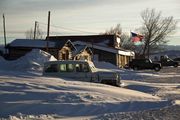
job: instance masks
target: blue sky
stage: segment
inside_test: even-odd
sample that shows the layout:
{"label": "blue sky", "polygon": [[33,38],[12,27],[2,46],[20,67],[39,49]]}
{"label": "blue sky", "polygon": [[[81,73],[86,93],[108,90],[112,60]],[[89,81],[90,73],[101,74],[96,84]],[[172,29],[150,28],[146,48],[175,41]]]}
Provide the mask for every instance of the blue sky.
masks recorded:
{"label": "blue sky", "polygon": [[[180,22],[180,0],[0,0],[0,13],[1,17],[4,12],[6,16],[6,22],[7,36],[9,41],[15,38],[25,38],[25,31],[29,30],[29,29],[34,27],[34,22],[38,21],[41,29],[46,33],[47,28],[46,23],[47,25],[47,16],[49,9],[51,12],[51,22],[50,35],[68,35],[91,34],[98,34],[106,30],[111,27],[116,26],[117,23],[121,24],[123,31],[129,33],[137,28],[141,26],[142,21],[140,13],[147,8],[154,8],[158,11],[162,11],[163,16],[173,16],[176,20]],[[175,34],[171,35],[169,44],[180,45],[180,24],[178,24]],[[2,19],[0,19],[0,37],[3,37],[3,32]]]}

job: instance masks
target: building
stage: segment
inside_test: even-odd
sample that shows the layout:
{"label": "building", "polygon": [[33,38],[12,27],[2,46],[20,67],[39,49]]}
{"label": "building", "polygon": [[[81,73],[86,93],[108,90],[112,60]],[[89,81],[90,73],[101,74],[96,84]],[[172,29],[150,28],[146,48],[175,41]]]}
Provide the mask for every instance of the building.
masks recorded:
{"label": "building", "polygon": [[13,41],[7,46],[9,53],[9,59],[16,59],[24,55],[33,49],[40,49],[48,52],[53,55],[53,56],[59,60],[92,60],[109,62],[119,67],[123,67],[133,58],[134,58],[135,54],[133,51],[122,49],[120,45],[121,45],[121,41],[119,36],[117,35],[89,35],[87,36],[50,36],[48,39],[44,40],[35,40],[21,39],[17,39]]}
{"label": "building", "polygon": [[98,45],[94,44],[93,47],[91,43],[90,43],[79,41],[75,41],[77,42],[72,42],[76,45],[81,45],[81,46],[85,45],[90,48],[93,52],[92,53],[92,59],[96,61],[103,61],[111,63],[119,67],[124,67],[133,57],[134,59],[134,52],[127,50],[115,48],[103,46]]}
{"label": "building", "polygon": [[92,53],[91,49],[90,49],[85,45],[80,45],[82,46],[76,45],[75,45],[69,40],[63,40],[59,41],[55,40],[55,41],[52,40],[50,41],[38,39],[34,40],[30,39],[17,39],[13,41],[7,46],[9,53],[8,59],[15,60],[13,59],[17,59],[29,52],[33,49],[40,49],[46,51],[47,51],[57,59],[60,60],[91,60]]}
{"label": "building", "polygon": [[7,48],[9,52],[9,56],[8,58],[12,60],[15,59],[19,58],[29,52],[33,49],[40,49],[45,51],[49,50],[47,51],[55,57],[55,58],[63,60],[72,59],[73,59],[72,52],[73,51],[77,50],[76,49],[72,42],[70,40],[62,41],[48,41],[39,39],[35,40],[29,39],[16,39],[7,45]]}
{"label": "building", "polygon": [[109,62],[119,67],[124,67],[133,57],[134,59],[135,54],[133,51],[127,50],[122,49],[120,45],[121,45],[121,41],[119,36],[117,35],[86,35],[88,36],[83,35],[81,36],[51,36],[47,39],[50,41],[61,41],[66,40],[68,39],[72,41],[74,45],[84,45],[90,48],[91,48],[92,52],[92,58],[93,60]]}

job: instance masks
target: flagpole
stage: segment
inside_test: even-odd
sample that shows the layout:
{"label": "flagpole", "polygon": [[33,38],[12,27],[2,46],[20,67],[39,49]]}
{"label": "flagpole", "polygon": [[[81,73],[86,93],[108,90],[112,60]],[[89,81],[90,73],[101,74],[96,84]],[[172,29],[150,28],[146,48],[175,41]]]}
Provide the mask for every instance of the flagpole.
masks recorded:
{"label": "flagpole", "polygon": [[[142,43],[142,41],[144,38],[144,36],[134,32],[131,32],[131,39],[134,44],[134,45],[138,45],[136,44],[134,43],[141,42]],[[142,44],[140,44],[139,45],[141,45],[142,48]],[[142,52],[137,53],[140,54]],[[148,57],[149,59],[149,54]],[[142,56],[141,55],[141,57],[142,57]]]}
{"label": "flagpole", "polygon": [[150,54],[149,56],[150,52],[150,50],[149,46],[150,48],[149,41],[148,39],[148,52],[147,50],[148,58],[149,59]]}

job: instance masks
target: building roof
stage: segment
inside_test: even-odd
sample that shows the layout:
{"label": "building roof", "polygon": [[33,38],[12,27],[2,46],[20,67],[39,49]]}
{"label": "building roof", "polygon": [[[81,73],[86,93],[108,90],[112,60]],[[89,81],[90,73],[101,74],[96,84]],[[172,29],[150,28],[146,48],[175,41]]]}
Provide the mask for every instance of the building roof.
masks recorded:
{"label": "building roof", "polygon": [[99,44],[93,44],[92,46],[92,44],[80,41],[75,41],[77,42],[72,42],[76,45],[77,44],[82,45],[86,45],[88,47],[98,49],[100,50],[109,52],[121,55],[133,56],[136,54],[132,51],[128,50],[118,49],[112,47],[108,47],[97,45]]}
{"label": "building roof", "polygon": [[78,36],[52,36],[48,37],[48,40],[56,40],[60,41],[65,40],[71,40],[72,42],[79,41],[88,42],[92,44],[101,44],[101,45],[103,44],[105,46],[114,46],[114,44],[116,37],[120,37],[116,35],[80,35]]}
{"label": "building roof", "polygon": [[38,48],[46,48],[48,43],[48,47],[51,48],[62,48],[66,43],[72,47],[74,50],[75,48],[73,44],[70,40],[65,40],[59,41],[55,40],[49,41],[41,39],[31,40],[33,39],[16,39],[10,43],[9,44],[8,46],[11,47],[23,47]]}
{"label": "building roof", "polygon": [[51,41],[52,42],[41,39],[35,39],[37,40],[29,39],[17,39],[13,40],[11,43],[10,42],[8,46],[13,47],[28,47],[39,48],[43,48],[47,46],[47,42],[48,42],[48,46],[51,47],[55,47],[56,43],[55,45],[55,42]]}

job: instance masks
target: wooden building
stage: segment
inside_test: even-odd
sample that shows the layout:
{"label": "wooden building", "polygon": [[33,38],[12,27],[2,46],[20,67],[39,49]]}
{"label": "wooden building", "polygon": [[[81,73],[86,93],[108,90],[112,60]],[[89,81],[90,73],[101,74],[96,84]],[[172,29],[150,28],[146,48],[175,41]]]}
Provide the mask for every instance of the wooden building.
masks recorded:
{"label": "wooden building", "polygon": [[76,50],[76,49],[73,44],[70,40],[58,41],[49,41],[43,40],[37,39],[39,40],[22,39],[17,39],[8,44],[7,48],[9,52],[9,56],[8,58],[12,60],[15,59],[19,58],[29,52],[33,49],[40,49],[45,51],[49,50],[47,51],[56,58],[60,60],[69,60],[73,59],[72,52],[72,51]]}
{"label": "wooden building", "polygon": [[88,35],[86,36],[84,35],[80,36],[51,36],[47,39],[50,41],[59,41],[67,39],[71,40],[75,45],[79,44],[80,45],[85,45],[90,48],[91,48],[92,52],[92,59],[98,61],[102,61],[109,62],[119,67],[124,67],[130,60],[134,58],[135,54],[134,52],[129,50],[125,50],[121,48],[121,43],[120,36],[118,35]]}
{"label": "wooden building", "polygon": [[94,43],[93,47],[91,43],[88,43],[80,41],[75,41],[77,42],[73,42],[76,46],[77,44],[80,45],[85,45],[90,48],[91,48],[92,52],[93,51],[92,55],[92,59],[96,61],[103,61],[111,63],[121,68],[125,66],[130,60],[134,58],[134,56],[135,56],[133,51],[126,50],[118,48],[107,47],[105,46],[95,45]]}
{"label": "wooden building", "polygon": [[46,40],[33,40],[21,39],[17,39],[11,42],[7,47],[9,51],[9,58],[12,59],[16,59],[24,55],[33,49],[40,49],[45,51],[49,50],[47,51],[59,60],[92,60],[109,62],[119,67],[124,67],[135,55],[133,51],[125,50],[121,48],[121,41],[119,36],[117,35],[90,35],[86,36],[51,36]]}

